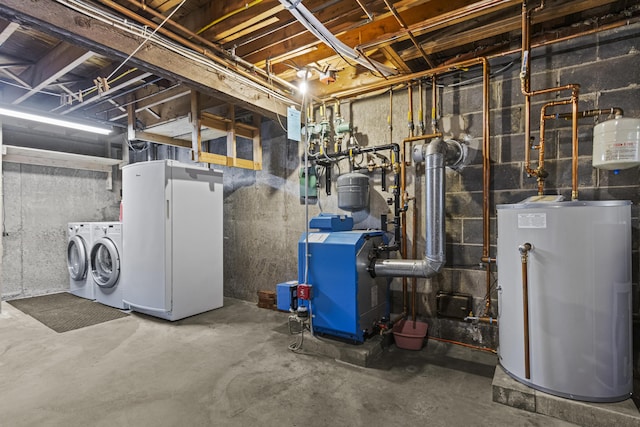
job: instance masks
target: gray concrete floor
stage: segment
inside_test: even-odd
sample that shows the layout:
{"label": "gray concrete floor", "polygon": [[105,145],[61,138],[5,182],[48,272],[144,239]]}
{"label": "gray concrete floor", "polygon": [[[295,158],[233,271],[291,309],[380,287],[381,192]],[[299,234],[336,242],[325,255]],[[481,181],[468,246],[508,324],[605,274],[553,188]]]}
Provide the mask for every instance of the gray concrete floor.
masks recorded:
{"label": "gray concrete floor", "polygon": [[491,385],[496,359],[492,354],[431,341],[421,352],[414,352],[391,347],[372,367],[362,368],[313,354],[296,354],[286,349],[294,339],[284,332],[287,314],[257,308],[255,304],[226,298],[224,308],[173,323],[137,314],[102,324],[58,334],[4,302],[0,316],[0,426],[341,426],[425,425],[432,426],[564,426],[573,425],[547,416],[522,411],[493,402]]}

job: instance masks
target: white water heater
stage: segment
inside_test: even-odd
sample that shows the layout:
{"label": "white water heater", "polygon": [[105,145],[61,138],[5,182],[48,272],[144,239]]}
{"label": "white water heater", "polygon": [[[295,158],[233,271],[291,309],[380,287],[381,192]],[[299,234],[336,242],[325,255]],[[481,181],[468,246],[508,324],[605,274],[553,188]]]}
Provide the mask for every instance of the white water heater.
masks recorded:
{"label": "white water heater", "polygon": [[640,165],[640,119],[628,118],[617,118],[600,123],[594,127],[593,148],[593,167],[610,170],[626,169]]}
{"label": "white water heater", "polygon": [[[621,401],[630,397],[632,390],[631,242],[631,210],[629,201],[571,201],[573,202],[527,203],[497,206],[498,230],[497,255],[499,292],[499,357],[501,365],[515,379],[538,390],[571,399],[599,402]],[[524,269],[527,274],[528,288],[529,378],[526,379],[523,283]],[[527,243],[532,245],[524,268],[519,247]]]}

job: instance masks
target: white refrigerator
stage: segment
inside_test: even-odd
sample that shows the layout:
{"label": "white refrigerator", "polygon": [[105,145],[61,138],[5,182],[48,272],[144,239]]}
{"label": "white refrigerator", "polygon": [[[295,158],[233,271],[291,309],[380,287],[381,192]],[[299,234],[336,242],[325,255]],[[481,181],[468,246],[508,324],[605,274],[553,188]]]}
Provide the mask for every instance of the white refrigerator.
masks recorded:
{"label": "white refrigerator", "polygon": [[173,321],[221,307],[223,303],[223,172],[167,160],[136,163],[123,167],[123,243],[122,280],[129,285],[124,290],[123,300],[135,311]]}

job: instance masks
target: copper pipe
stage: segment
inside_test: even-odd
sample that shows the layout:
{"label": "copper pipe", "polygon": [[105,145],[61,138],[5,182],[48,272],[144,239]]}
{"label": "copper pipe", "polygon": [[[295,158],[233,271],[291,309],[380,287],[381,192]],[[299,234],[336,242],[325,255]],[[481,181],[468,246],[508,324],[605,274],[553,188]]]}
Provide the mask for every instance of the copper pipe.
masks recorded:
{"label": "copper pipe", "polygon": [[539,152],[538,166],[536,170],[536,173],[538,185],[538,195],[544,195],[544,183],[548,174],[544,168],[545,150],[545,129],[546,113],[547,109],[556,106],[571,104],[571,99],[564,99],[566,100],[555,101],[547,103],[541,108],[540,123],[540,131],[539,144],[537,148]]}
{"label": "copper pipe", "polygon": [[[407,219],[406,214],[408,203],[408,194],[406,190],[406,167],[410,165],[410,162],[406,162],[407,154],[405,143],[401,144],[401,190],[402,204],[401,221],[402,239],[401,246],[401,254],[403,259],[407,259]],[[408,83],[408,118],[409,138],[413,137],[413,103],[412,84]],[[407,301],[408,291],[407,293],[408,279],[404,275],[402,279],[403,292],[405,304],[405,310],[407,307]]]}
{"label": "copper pipe", "polygon": [[[618,21],[578,33],[556,38],[549,40],[544,39],[532,44],[529,48],[536,48],[548,46],[554,44],[572,40],[578,38],[595,34],[625,26],[627,27],[640,21],[640,17],[635,17]],[[498,57],[502,57],[521,52],[521,48],[516,48],[487,55],[488,60]]]}
{"label": "copper pipe", "polygon": [[424,116],[423,111],[424,113],[424,104],[423,83],[421,79],[419,82],[419,101],[418,124],[420,136],[421,135],[425,133]]}
{"label": "copper pipe", "polygon": [[413,142],[425,140],[433,138],[442,137],[443,134],[440,132],[436,132],[436,133],[420,135],[414,136],[403,139],[403,144]]}
{"label": "copper pipe", "polygon": [[[417,221],[418,215],[417,208],[416,197],[412,197],[413,203],[413,230],[412,253],[412,258],[417,260],[417,228],[418,224]],[[415,323],[416,320],[417,290],[417,277],[413,276],[412,279],[412,319]]]}
{"label": "copper pipe", "polygon": [[579,85],[572,93],[572,142],[572,200],[578,200],[578,125],[578,107]]}
{"label": "copper pipe", "polygon": [[486,288],[485,315],[491,314],[491,273],[490,250],[490,175],[491,171],[490,152],[490,104],[490,86],[489,77],[490,69],[488,60],[482,57],[483,73],[483,144],[482,148],[483,164],[483,203],[482,207],[483,217],[483,240],[482,257],[485,263],[485,280]]}
{"label": "copper pipe", "polygon": [[413,137],[414,136],[414,132],[413,109],[413,88],[411,82],[408,86],[408,121],[409,137]]}
{"label": "copper pipe", "polygon": [[496,318],[484,316],[483,317],[479,317],[477,320],[480,322],[485,323],[498,325],[498,319]]}
{"label": "copper pipe", "polygon": [[525,374],[525,379],[530,379],[530,352],[529,329],[529,316],[528,293],[528,274],[527,270],[528,258],[528,254],[532,249],[532,245],[529,243],[525,243],[518,248],[521,255],[522,273],[523,304],[523,318],[524,340],[524,352]]}
{"label": "copper pipe", "polygon": [[[601,109],[587,110],[578,112],[578,118],[596,117],[602,115],[612,115],[617,118],[623,117],[624,113],[622,109],[618,107],[611,107],[613,108]],[[557,113],[555,114],[545,115],[544,118],[545,120],[554,119],[563,119],[567,120],[572,119],[574,113]]]}
{"label": "copper pipe", "polygon": [[395,77],[369,85],[354,88],[340,92],[333,93],[326,99],[339,99],[355,97],[355,96],[395,86],[399,84],[403,84],[426,77],[430,77],[436,75],[451,72],[457,69],[462,69],[481,64],[486,58],[481,57],[477,58],[472,58],[467,60],[452,64],[445,65],[411,74]]}
{"label": "copper pipe", "polygon": [[389,89],[389,114],[388,119],[389,139],[389,143],[392,143],[393,139],[393,90]]}
{"label": "copper pipe", "polygon": [[[402,206],[400,216],[401,238],[401,255],[403,259],[407,259],[407,246],[406,241],[407,237],[406,226],[406,211],[405,207],[406,191],[406,180],[405,145],[404,143],[400,145],[400,173],[401,177],[400,184],[400,192],[402,199]],[[403,303],[403,312],[408,313],[407,288],[407,277],[403,276],[402,281]]]}
{"label": "copper pipe", "polygon": [[[228,52],[218,44],[214,43],[199,35],[200,32],[197,33],[171,19],[167,19],[166,24],[186,34],[189,40],[194,39],[203,44],[213,49],[224,56],[229,56]],[[296,86],[285,80],[279,78],[245,61],[238,57],[234,57],[233,61],[242,63],[251,69],[252,71],[257,73],[268,79],[276,80],[281,85],[291,90],[297,90]],[[161,20],[165,20],[166,18],[163,14],[158,12],[153,8],[147,6],[144,2],[133,0],[126,0],[131,4],[140,8]],[[241,11],[258,3],[263,0],[260,0],[238,10]]]}
{"label": "copper pipe", "polygon": [[488,352],[493,353],[497,353],[496,350],[489,348],[476,346],[474,345],[446,339],[431,336],[430,335],[428,339],[433,339],[433,340],[452,344],[459,345],[465,347]]}
{"label": "copper pipe", "polygon": [[[580,85],[576,84],[572,84],[533,91],[530,88],[530,31],[531,13],[543,9],[545,4],[542,0],[539,6],[531,10],[528,9],[525,0],[522,4],[522,66],[520,75],[521,83],[521,90],[525,98],[525,171],[530,176],[535,176],[538,180],[538,192],[543,191],[543,183],[547,173],[539,167],[535,170],[530,168],[530,143],[531,139],[530,128],[530,97],[551,93],[566,91],[571,91],[572,115],[572,200],[578,200],[578,131],[577,127],[578,101]],[[543,130],[543,124],[541,121],[541,127]]]}
{"label": "copper pipe", "polygon": [[432,111],[431,115],[432,125],[432,129],[433,133],[438,133],[437,108],[438,95],[437,82],[437,76],[433,74],[432,79]]}
{"label": "copper pipe", "polygon": [[[251,73],[240,69],[231,62],[223,59],[213,54],[206,49],[171,31],[161,26],[156,32],[164,35],[178,43],[203,55],[217,63],[232,70],[238,74],[274,91],[278,90],[276,87],[261,79],[257,78]],[[160,25],[139,15],[127,8],[110,0],[98,0],[99,2],[124,15],[134,20],[155,30]],[[169,19],[165,23],[186,33],[186,34],[220,53],[226,53],[223,49],[192,32],[186,28]],[[161,19],[167,18],[151,8],[144,9],[145,4],[132,0],[127,0],[128,2],[149,12],[153,15]],[[296,90],[295,85],[280,79],[277,82],[289,89]],[[251,72],[264,73],[264,71],[252,66]]]}

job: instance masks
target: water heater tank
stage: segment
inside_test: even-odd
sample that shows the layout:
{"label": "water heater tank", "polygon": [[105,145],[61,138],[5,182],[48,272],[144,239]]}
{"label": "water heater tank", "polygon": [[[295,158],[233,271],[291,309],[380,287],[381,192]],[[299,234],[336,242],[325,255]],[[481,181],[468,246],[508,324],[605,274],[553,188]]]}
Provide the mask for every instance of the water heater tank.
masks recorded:
{"label": "water heater tank", "polygon": [[600,123],[594,127],[593,152],[593,167],[610,170],[624,169],[634,167],[640,165],[640,119],[628,118],[619,118]]}
{"label": "water heater tank", "polygon": [[[500,363],[510,375],[519,381],[541,391],[571,399],[599,402],[613,402],[629,398],[633,388],[631,294],[631,210],[629,201],[524,203],[497,206],[498,241],[497,245]],[[529,378],[526,378],[523,285],[523,267],[519,247],[527,242],[532,245],[526,266],[528,288]]]}
{"label": "water heater tank", "polygon": [[359,173],[347,173],[339,177],[337,181],[338,199],[338,208],[348,211],[358,211],[366,209],[369,204],[369,176]]}

